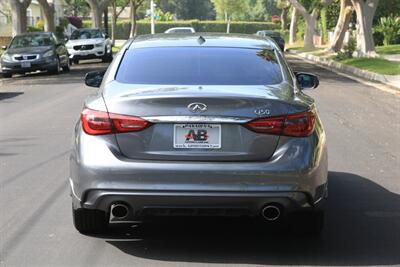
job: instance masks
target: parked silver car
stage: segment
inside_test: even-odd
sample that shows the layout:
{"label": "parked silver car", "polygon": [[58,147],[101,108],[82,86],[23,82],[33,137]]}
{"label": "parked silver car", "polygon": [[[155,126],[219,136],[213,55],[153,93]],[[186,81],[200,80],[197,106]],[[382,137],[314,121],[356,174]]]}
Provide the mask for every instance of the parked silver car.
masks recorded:
{"label": "parked silver car", "polygon": [[304,89],[318,87],[318,77],[305,73],[293,73],[280,50],[273,41],[253,35],[195,34],[141,36],[126,43],[106,72],[91,72],[86,75],[87,86],[101,87],[99,91],[87,99],[75,130],[74,145],[70,159],[70,180],[75,228],[83,233],[104,232],[110,223],[130,223],[163,216],[252,216],[270,222],[290,221],[302,223],[303,230],[317,234],[323,227],[324,205],[327,195],[327,155],[325,134],[313,99],[303,93]]}
{"label": "parked silver car", "polygon": [[194,28],[190,27],[173,27],[175,28],[170,28],[163,33],[167,33],[170,34],[173,33],[194,33],[196,32]]}

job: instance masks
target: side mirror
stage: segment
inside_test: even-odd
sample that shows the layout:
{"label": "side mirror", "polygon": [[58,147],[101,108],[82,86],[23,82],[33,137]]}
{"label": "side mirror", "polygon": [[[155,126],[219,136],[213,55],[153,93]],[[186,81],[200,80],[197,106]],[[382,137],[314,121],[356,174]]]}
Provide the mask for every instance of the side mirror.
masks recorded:
{"label": "side mirror", "polygon": [[7,45],[5,45],[1,46],[2,51],[3,50],[6,50],[7,49]]}
{"label": "side mirror", "polygon": [[85,76],[85,84],[90,87],[100,87],[101,83],[102,83],[103,77],[105,73],[105,71],[91,71],[93,72],[88,72]]}
{"label": "side mirror", "polygon": [[64,41],[66,44],[69,40],[69,38],[67,37],[66,38],[65,36]]}
{"label": "side mirror", "polygon": [[300,73],[295,73],[296,77],[297,80],[302,89],[313,89],[317,88],[319,84],[319,80],[317,76],[312,74],[307,73],[303,73],[299,72]]}
{"label": "side mirror", "polygon": [[104,33],[104,38],[107,39],[109,38],[109,35],[106,33]]}

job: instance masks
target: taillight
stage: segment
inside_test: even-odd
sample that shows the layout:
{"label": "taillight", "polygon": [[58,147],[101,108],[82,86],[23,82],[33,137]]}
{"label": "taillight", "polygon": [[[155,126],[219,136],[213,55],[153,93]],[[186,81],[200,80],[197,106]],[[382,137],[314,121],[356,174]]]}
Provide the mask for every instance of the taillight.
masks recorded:
{"label": "taillight", "polygon": [[124,115],[116,114],[100,111],[85,108],[81,114],[82,127],[85,132],[90,135],[100,135],[116,133],[135,132],[140,131],[147,128],[151,123],[143,119],[137,117]]}
{"label": "taillight", "polygon": [[249,122],[245,124],[245,126],[255,132],[260,133],[279,135],[299,137],[303,137],[311,135],[314,130],[315,126],[315,114],[311,111],[307,111],[307,112],[292,114],[285,116],[281,116],[257,119]]}
{"label": "taillight", "polygon": [[113,130],[112,123],[107,112],[99,111],[88,109],[84,109],[81,114],[81,118],[83,130],[88,134],[91,135],[97,135],[108,134],[112,133]]}
{"label": "taillight", "polygon": [[312,111],[308,111],[308,112],[301,113],[288,115],[286,118],[283,133],[283,135],[287,136],[302,137],[308,136],[312,134],[314,130],[315,126],[315,115]]}
{"label": "taillight", "polygon": [[256,132],[259,133],[273,134],[280,135],[282,132],[283,127],[285,119],[285,117],[283,116],[277,116],[279,117],[262,118],[251,121],[246,124],[247,127]]}

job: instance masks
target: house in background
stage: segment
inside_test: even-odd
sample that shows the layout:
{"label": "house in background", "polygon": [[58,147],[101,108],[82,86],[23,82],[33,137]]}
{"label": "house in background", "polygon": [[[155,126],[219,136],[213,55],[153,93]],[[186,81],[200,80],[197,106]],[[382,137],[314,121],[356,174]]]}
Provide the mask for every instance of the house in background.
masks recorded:
{"label": "house in background", "polygon": [[[10,37],[12,34],[11,19],[11,15],[10,8],[7,0],[0,0],[0,37],[3,36]],[[27,10],[27,26],[35,26],[38,21],[43,19],[43,13],[37,0],[33,0]],[[54,3],[55,11],[55,22],[57,26],[60,18],[64,16],[64,0],[48,0]]]}

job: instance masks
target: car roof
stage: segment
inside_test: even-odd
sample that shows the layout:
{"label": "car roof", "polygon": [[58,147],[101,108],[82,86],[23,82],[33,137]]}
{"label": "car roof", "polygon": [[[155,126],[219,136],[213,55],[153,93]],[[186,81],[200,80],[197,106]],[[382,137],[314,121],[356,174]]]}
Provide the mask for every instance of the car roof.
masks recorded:
{"label": "car roof", "polygon": [[172,28],[167,29],[170,30],[183,30],[181,29],[188,30],[194,30],[194,28],[192,27],[174,27]]}
{"label": "car roof", "polygon": [[78,31],[93,30],[101,30],[98,28],[79,28],[74,30]]}
{"label": "car roof", "polygon": [[276,46],[272,42],[262,37],[254,35],[240,34],[209,33],[199,33],[175,34],[170,34],[141,35],[135,38],[131,44],[129,49],[153,47],[218,47],[247,48],[268,49],[272,49]]}
{"label": "car roof", "polygon": [[14,37],[20,36],[24,36],[37,35],[52,35],[52,32],[26,32],[28,33],[19,34]]}

